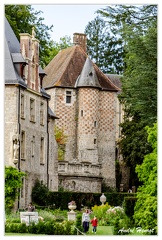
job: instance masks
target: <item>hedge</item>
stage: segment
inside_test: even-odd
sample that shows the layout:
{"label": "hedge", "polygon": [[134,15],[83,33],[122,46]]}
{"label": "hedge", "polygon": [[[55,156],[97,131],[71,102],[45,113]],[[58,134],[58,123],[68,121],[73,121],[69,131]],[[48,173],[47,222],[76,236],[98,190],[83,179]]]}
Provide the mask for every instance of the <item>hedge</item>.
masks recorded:
{"label": "hedge", "polygon": [[[68,208],[68,203],[73,200],[74,201],[76,202],[77,206],[77,210],[81,210],[81,208],[86,206],[90,208],[94,206],[95,205],[101,205],[100,199],[101,193],[90,193],[72,192],[49,192],[45,202],[44,201],[44,206],[48,205],[49,206],[55,206],[55,208],[59,208],[62,210],[67,210]],[[122,206],[123,202],[125,197],[134,197],[137,195],[134,193],[126,193],[112,192],[110,193],[104,193],[104,194],[106,197],[106,203],[107,201],[109,205],[114,206]],[[37,202],[36,200],[38,199],[34,199],[34,203],[39,205],[39,198]]]}
{"label": "hedge", "polygon": [[48,221],[46,222],[40,222],[37,224],[33,223],[28,226],[27,227],[25,223],[6,223],[5,226],[5,232],[8,233],[27,233],[38,234],[57,235],[73,235],[75,234],[73,226],[73,222],[67,221],[61,222],[63,223],[59,223],[52,221]]}

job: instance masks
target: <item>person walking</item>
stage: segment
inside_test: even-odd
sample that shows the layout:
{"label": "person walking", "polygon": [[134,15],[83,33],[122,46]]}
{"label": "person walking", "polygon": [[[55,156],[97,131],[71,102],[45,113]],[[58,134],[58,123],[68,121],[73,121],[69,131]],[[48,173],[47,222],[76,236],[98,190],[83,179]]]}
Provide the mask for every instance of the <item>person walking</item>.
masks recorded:
{"label": "person walking", "polygon": [[84,231],[84,233],[87,233],[89,230],[89,223],[90,221],[89,212],[87,208],[84,213],[82,215],[82,224]]}
{"label": "person walking", "polygon": [[96,234],[98,221],[96,217],[94,215],[94,217],[91,221],[93,230],[92,228],[92,232]]}

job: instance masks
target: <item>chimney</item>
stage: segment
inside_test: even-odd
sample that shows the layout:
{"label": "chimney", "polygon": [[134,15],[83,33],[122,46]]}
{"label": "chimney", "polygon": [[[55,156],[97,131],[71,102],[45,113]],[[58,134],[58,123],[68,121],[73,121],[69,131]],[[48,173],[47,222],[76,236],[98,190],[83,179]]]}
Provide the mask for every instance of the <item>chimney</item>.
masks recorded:
{"label": "chimney", "polygon": [[75,45],[79,45],[86,53],[86,49],[87,45],[86,47],[87,41],[86,34],[78,33],[74,33],[73,36],[73,44]]}

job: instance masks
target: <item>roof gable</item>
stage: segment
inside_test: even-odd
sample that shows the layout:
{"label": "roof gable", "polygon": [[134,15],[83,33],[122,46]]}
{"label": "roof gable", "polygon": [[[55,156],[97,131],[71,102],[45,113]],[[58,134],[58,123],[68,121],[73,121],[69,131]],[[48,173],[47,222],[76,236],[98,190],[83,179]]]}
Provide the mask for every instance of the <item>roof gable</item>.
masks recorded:
{"label": "roof gable", "polygon": [[87,57],[86,53],[78,46],[73,46],[66,49],[60,51],[45,68],[44,70],[47,74],[48,75],[44,77],[43,82],[43,86],[46,88],[55,86],[68,87],[74,87],[76,80],[80,74]]}
{"label": "roof gable", "polygon": [[[91,61],[86,53],[80,46],[76,45],[63,50],[58,53],[45,68],[44,71],[48,75],[44,77],[43,82],[43,86],[46,90],[46,88],[59,87],[70,87],[74,88],[78,86],[80,87],[82,86],[95,87],[99,87],[104,90],[115,91],[119,91],[120,89],[112,83],[110,79]],[[84,75],[82,72],[83,68],[87,69],[86,72],[90,70],[90,69],[94,69],[95,78],[93,78],[93,82],[92,84],[88,83],[85,83],[86,79],[83,79],[83,75]],[[85,67],[84,66],[87,58],[89,59],[88,62]],[[78,79],[80,79],[80,78],[81,72],[82,74],[82,81]]]}

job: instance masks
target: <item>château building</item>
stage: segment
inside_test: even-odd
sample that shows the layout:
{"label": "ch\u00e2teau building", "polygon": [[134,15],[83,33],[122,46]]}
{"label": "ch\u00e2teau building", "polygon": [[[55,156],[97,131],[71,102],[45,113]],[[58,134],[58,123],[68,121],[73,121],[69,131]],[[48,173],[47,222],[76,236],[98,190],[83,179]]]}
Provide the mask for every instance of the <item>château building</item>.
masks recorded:
{"label": "ch\u00e2teau building", "polygon": [[50,96],[46,92],[42,86],[42,81],[45,75],[45,73],[39,65],[39,42],[35,37],[34,29],[32,29],[32,34],[26,33],[20,34],[20,43],[14,33],[6,18],[5,19],[5,78],[4,101],[4,150],[5,166],[11,166],[16,168],[21,171],[25,172],[27,176],[23,178],[23,185],[18,203],[18,208],[21,208],[27,205],[31,200],[31,194],[32,188],[35,183],[36,179],[38,179],[48,186],[51,191],[58,191],[58,173],[57,144],[54,135],[54,123],[56,118],[57,118],[49,106]]}
{"label": "ch\u00e2teau building", "polygon": [[115,165],[116,138],[117,94],[120,89],[111,81],[110,77],[105,75],[89,57],[86,52],[86,34],[75,33],[73,39],[74,45],[59,52],[44,69],[46,75],[43,80],[43,86],[51,98],[49,102],[50,107],[60,120],[55,119],[55,123],[58,129],[62,130],[66,138],[66,143],[60,147],[64,148],[64,158],[58,161],[58,175],[59,187],[65,190],[87,192],[101,192],[103,186],[110,188],[116,188]]}

